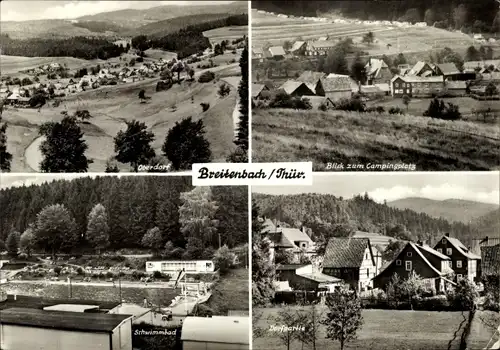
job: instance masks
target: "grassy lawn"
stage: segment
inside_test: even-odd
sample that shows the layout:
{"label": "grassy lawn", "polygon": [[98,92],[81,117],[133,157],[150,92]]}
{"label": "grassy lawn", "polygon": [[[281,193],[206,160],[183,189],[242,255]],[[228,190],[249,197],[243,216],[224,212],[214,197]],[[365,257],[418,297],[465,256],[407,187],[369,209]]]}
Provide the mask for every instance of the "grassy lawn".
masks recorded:
{"label": "grassy lawn", "polygon": [[206,304],[214,311],[214,314],[221,315],[227,315],[229,310],[249,310],[249,287],[248,270],[244,268],[240,268],[235,270],[230,270],[228,274],[222,277],[220,281],[212,288],[212,296]]}
{"label": "grassy lawn", "polygon": [[[458,330],[463,319],[461,312],[398,311],[394,310],[363,310],[362,314],[364,320],[363,327],[359,330],[357,339],[347,344],[346,349],[400,350],[424,350],[459,349],[461,330],[456,338],[454,334]],[[266,337],[253,339],[253,348],[257,350],[286,349],[285,345],[280,342],[276,335],[269,331],[265,331]],[[473,329],[479,325],[473,325],[470,339],[475,349],[484,347],[492,336],[492,331],[477,332]],[[258,327],[269,329],[270,325],[276,325],[275,321],[269,319],[269,316],[276,315],[278,308],[256,310],[263,313],[258,323]],[[325,338],[325,329],[321,326],[320,334],[316,345],[318,349],[339,349],[339,343]],[[303,349],[302,344],[296,340],[289,349],[296,350],[302,349],[311,350],[306,344]]]}
{"label": "grassy lawn", "polygon": [[[2,288],[9,294],[36,296],[48,298],[63,299],[70,299],[70,294],[69,285],[60,285],[50,284],[46,286],[43,282],[35,282],[31,284],[10,282]],[[132,303],[142,304],[145,297],[148,301],[154,304],[160,303],[163,307],[168,306],[174,297],[180,294],[180,289],[176,290],[172,289],[148,287],[149,288],[122,287],[122,298],[125,302]],[[120,295],[118,285],[115,287],[105,286],[79,285],[73,282],[71,290],[72,298],[86,300],[115,301],[120,302]]]}
{"label": "grassy lawn", "polygon": [[461,170],[490,170],[500,166],[499,142],[500,129],[498,125],[486,124],[467,121],[447,121],[415,116],[401,116],[335,111],[322,112],[317,110],[301,111],[282,109],[254,109],[252,122],[253,138],[253,162],[314,161],[313,169],[319,171],[326,170],[326,163],[359,164],[403,163],[416,164],[416,171]]}

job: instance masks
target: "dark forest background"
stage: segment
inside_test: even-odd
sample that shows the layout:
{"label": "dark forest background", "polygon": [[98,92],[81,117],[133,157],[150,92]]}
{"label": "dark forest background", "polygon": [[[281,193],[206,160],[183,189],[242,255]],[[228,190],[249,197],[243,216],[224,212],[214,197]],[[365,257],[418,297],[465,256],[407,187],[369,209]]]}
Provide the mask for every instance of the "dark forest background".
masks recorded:
{"label": "dark forest background", "polygon": [[[484,31],[498,32],[500,23],[499,4],[493,0],[393,0],[387,1],[375,0],[339,1],[301,1],[297,0],[281,1],[252,0],[252,7],[257,9],[298,16],[316,16],[318,12],[339,11],[343,16],[365,20],[380,20],[425,21],[432,26],[432,22],[441,22],[446,21],[450,27],[457,29],[464,27],[483,27]],[[432,13],[432,21],[427,21]],[[476,23],[477,20],[483,23]]]}
{"label": "dark forest background", "polygon": [[[303,226],[311,229],[313,240],[322,240],[332,236],[345,237],[359,231],[378,233],[403,240],[423,240],[431,243],[445,233],[460,239],[465,245],[469,244],[472,238],[482,238],[495,228],[489,229],[483,225],[498,225],[498,211],[492,212],[477,220],[477,224],[466,224],[459,222],[450,222],[441,218],[435,218],[423,213],[418,213],[414,211],[397,209],[387,205],[378,203],[371,199],[367,194],[363,196],[359,195],[350,199],[324,194],[270,195],[253,193],[252,198],[260,209],[259,215],[283,222],[293,227],[299,228]],[[497,220],[491,220],[496,216]]]}
{"label": "dark forest background", "polygon": [[[76,222],[76,229],[79,239],[78,246],[82,249],[89,245],[86,239],[88,216],[93,207],[99,203],[105,207],[108,219],[109,231],[109,251],[124,248],[141,248],[141,240],[148,230],[158,227],[161,233],[162,241],[158,248],[163,248],[166,242],[171,241],[175,247],[185,248],[189,235],[181,233],[181,226],[179,222],[179,208],[182,204],[181,193],[193,191],[190,177],[136,176],[109,177],[87,177],[70,180],[58,180],[38,185],[15,187],[0,190],[0,240],[5,242],[12,231],[23,232],[34,222],[38,213],[47,206],[60,203],[66,207]],[[221,239],[221,244],[231,247],[248,243],[248,191],[246,186],[211,187],[210,199],[218,207],[212,219],[218,220],[217,233]],[[218,242],[214,242],[214,248],[218,249]]]}

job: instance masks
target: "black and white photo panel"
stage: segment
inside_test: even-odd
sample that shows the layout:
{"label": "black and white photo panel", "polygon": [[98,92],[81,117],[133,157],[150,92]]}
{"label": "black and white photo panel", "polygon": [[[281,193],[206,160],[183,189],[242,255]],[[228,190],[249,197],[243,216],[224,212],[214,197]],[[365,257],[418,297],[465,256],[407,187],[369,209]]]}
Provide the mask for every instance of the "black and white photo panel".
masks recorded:
{"label": "black and white photo panel", "polygon": [[25,175],[19,176],[5,175],[1,177],[0,203],[0,310],[1,348],[7,350],[38,349],[64,350],[71,349],[169,350],[196,349],[250,349],[250,324],[248,204],[248,186],[192,187],[191,177],[169,176],[94,176],[68,175]]}

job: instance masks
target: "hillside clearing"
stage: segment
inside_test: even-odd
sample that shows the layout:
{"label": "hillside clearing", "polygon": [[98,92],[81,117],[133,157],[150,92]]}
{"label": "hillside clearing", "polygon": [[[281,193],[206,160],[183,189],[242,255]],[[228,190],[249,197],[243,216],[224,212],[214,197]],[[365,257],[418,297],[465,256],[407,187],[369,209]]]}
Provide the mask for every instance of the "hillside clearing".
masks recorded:
{"label": "hillside clearing", "polygon": [[11,75],[18,72],[35,68],[52,63],[57,62],[62,65],[67,65],[68,68],[72,70],[90,66],[98,64],[102,64],[107,61],[99,60],[86,60],[70,57],[35,57],[13,56],[0,55],[0,71],[2,75]]}
{"label": "hillside clearing", "polygon": [[233,40],[241,38],[248,35],[248,26],[230,26],[218,28],[203,32],[203,35],[209,39],[211,43],[219,43],[224,40],[228,40],[231,43]]}
{"label": "hillside clearing", "polygon": [[338,111],[300,111],[280,109],[253,109],[253,158],[255,162],[314,161],[313,170],[325,170],[327,163],[356,164],[372,164],[395,163],[416,164],[416,170],[488,170],[498,167],[500,163],[500,154],[499,125],[491,125],[462,121],[447,121],[415,116],[382,115],[366,113],[354,113]]}

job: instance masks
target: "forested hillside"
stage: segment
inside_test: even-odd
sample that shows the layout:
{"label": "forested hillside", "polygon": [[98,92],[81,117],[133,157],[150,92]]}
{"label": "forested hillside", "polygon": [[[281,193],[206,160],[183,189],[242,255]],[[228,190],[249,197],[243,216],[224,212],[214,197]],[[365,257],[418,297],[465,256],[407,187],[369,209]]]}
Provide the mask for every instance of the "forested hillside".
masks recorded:
{"label": "forested hillside", "polygon": [[500,237],[500,210],[498,209],[490,212],[474,220],[472,224],[475,230],[481,234],[481,238],[485,236],[494,237]]}
{"label": "forested hillside", "polygon": [[85,59],[106,59],[119,56],[126,51],[123,46],[117,46],[106,39],[98,38],[76,37],[65,39],[45,39],[37,38],[21,40],[16,39],[12,39],[6,34],[0,34],[0,45],[3,55],[35,57],[57,57],[64,56]]}
{"label": "forested hillside", "polygon": [[476,30],[498,32],[500,31],[500,20],[498,2],[491,0],[403,0],[381,1],[374,0],[342,1],[323,1],[319,0],[307,1],[300,0],[282,1],[275,1],[255,0],[251,2],[253,8],[286,14],[301,16],[316,16],[318,12],[339,11],[343,16],[368,20],[397,20],[415,22],[424,21],[431,25],[438,22],[441,27],[450,27],[455,29],[466,28],[472,28]]}
{"label": "forested hillside", "polygon": [[411,210],[400,210],[387,205],[377,203],[367,196],[356,196],[350,199],[323,194],[307,194],[274,196],[254,193],[253,198],[260,209],[260,214],[286,223],[291,226],[298,227],[304,226],[311,229],[314,237],[346,236],[357,230],[369,232],[382,233],[386,235],[400,239],[416,240],[421,239],[431,242],[437,237],[447,232],[467,243],[471,237],[484,237],[471,226],[457,222],[451,223],[443,219],[435,218],[423,213],[418,213]]}
{"label": "forested hillside", "polygon": [[[75,223],[75,233],[78,238],[77,247],[83,247],[87,245],[86,235],[90,212],[98,203],[102,204],[106,212],[109,229],[109,249],[130,248],[141,247],[141,240],[147,231],[157,227],[161,234],[161,239],[155,248],[160,250],[170,240],[175,248],[198,249],[218,248],[218,238],[220,234],[221,244],[226,244],[231,247],[248,242],[248,230],[247,187],[214,187],[207,189],[207,193],[194,193],[188,177],[123,177],[88,177],[71,180],[59,180],[48,183],[0,190],[0,240],[5,242],[9,234],[14,231],[22,233],[35,222],[39,213],[49,205],[62,204],[69,212]],[[204,233],[203,227],[191,227],[190,219],[194,220],[196,215],[184,215],[184,219],[180,218],[180,207],[184,206],[184,213],[189,213],[195,205],[205,205],[208,218],[217,222],[207,229],[208,234]],[[199,247],[194,247],[194,236],[203,233]],[[198,201],[200,194],[203,199]]]}

